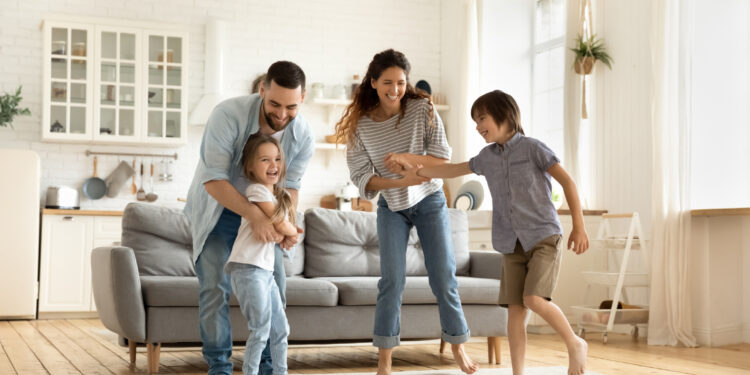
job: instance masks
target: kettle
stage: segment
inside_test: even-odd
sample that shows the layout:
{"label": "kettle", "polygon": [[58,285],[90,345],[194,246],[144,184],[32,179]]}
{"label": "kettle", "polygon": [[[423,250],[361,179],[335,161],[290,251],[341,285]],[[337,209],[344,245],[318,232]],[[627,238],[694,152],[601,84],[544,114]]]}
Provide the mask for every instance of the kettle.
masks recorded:
{"label": "kettle", "polygon": [[349,182],[347,182],[339,187],[336,191],[335,196],[336,197],[337,209],[344,211],[352,211],[352,198],[359,198],[359,192],[358,188]]}
{"label": "kettle", "polygon": [[56,209],[80,209],[79,195],[77,190],[66,186],[55,185],[47,187],[46,195],[45,208]]}

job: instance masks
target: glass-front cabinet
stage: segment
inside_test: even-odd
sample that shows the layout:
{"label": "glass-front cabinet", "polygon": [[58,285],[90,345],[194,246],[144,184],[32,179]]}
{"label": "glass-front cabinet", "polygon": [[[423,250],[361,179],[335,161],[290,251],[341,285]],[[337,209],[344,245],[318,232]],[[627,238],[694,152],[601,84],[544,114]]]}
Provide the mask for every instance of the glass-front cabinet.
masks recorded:
{"label": "glass-front cabinet", "polygon": [[147,125],[144,139],[149,142],[165,143],[178,142],[185,137],[185,127],[187,119],[187,113],[185,109],[186,93],[184,89],[186,80],[186,71],[184,61],[184,35],[170,34],[148,31],[143,35],[146,42],[144,50],[147,57],[147,65],[144,70],[148,81],[143,90],[143,94],[147,96],[148,104],[144,121]]}
{"label": "glass-front cabinet", "polygon": [[43,50],[45,82],[43,89],[45,108],[43,116],[43,131],[47,139],[71,140],[78,141],[91,139],[92,127],[92,121],[90,109],[92,104],[91,95],[91,84],[94,78],[92,67],[93,59],[89,52],[92,45],[93,27],[82,24],[58,24],[50,23],[45,25],[44,45]]}
{"label": "glass-front cabinet", "polygon": [[45,21],[45,87],[43,139],[47,141],[62,141],[100,143],[181,145],[186,143],[187,110],[186,105],[186,58],[187,34],[178,30],[162,31],[152,29],[125,27],[121,25],[92,25],[55,21]]}

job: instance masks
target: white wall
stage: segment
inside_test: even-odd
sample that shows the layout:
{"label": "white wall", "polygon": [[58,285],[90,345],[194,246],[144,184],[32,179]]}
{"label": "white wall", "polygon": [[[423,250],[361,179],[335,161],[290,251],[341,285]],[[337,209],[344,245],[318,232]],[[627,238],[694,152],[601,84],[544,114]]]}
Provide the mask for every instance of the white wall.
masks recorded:
{"label": "white wall", "polygon": [[[303,0],[267,1],[226,0],[222,1],[198,0],[188,2],[175,0],[114,2],[90,0],[41,1],[0,0],[0,91],[12,91],[19,85],[24,85],[24,106],[31,108],[32,116],[16,118],[15,129],[0,129],[0,147],[37,150],[42,160],[42,194],[48,185],[61,184],[77,187],[92,173],[91,159],[83,155],[86,149],[123,152],[178,153],[175,182],[156,184],[160,204],[175,204],[176,198],[185,196],[197,161],[197,153],[203,128],[190,127],[188,145],[178,149],[100,146],[42,143],[40,139],[42,66],[42,33],[39,26],[46,14],[62,14],[164,22],[184,25],[189,31],[190,54],[189,63],[189,107],[194,106],[202,93],[203,78],[204,26],[209,16],[228,20],[229,52],[225,59],[224,86],[235,91],[246,91],[254,78],[276,60],[287,59],[297,62],[306,72],[308,83],[321,82],[327,85],[348,84],[352,74],[363,74],[372,56],[383,49],[394,48],[405,52],[412,65],[411,80],[427,79],[435,92],[441,92],[441,3],[427,0],[386,0],[375,3],[361,0],[343,2],[328,0],[307,1]],[[301,207],[318,206],[320,196],[332,193],[335,186],[348,180],[348,170],[341,152],[318,150],[303,180]],[[311,121],[318,139],[334,130],[326,122],[325,110],[309,104],[303,107],[303,114]],[[133,199],[133,195],[123,194],[117,198],[82,202],[83,208],[104,209],[120,209]],[[117,157],[100,158],[99,175],[107,175],[116,165]]]}
{"label": "white wall", "polygon": [[716,346],[750,342],[750,216],[715,216],[711,217],[693,217],[690,256],[689,280],[691,293],[693,330],[699,345]]}

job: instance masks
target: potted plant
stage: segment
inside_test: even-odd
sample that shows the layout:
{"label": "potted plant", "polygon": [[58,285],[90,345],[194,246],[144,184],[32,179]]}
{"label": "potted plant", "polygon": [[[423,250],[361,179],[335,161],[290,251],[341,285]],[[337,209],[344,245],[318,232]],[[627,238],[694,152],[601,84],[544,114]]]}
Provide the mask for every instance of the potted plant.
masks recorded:
{"label": "potted plant", "polygon": [[19,86],[14,95],[6,93],[0,96],[0,127],[12,126],[13,118],[17,115],[31,115],[29,108],[17,108],[22,99],[21,92],[23,86]]}
{"label": "potted plant", "polygon": [[593,35],[588,38],[584,38],[581,34],[576,39],[576,47],[569,49],[577,55],[574,64],[574,68],[576,73],[585,75],[590,74],[596,61],[600,61],[611,69],[612,60],[611,56],[607,53],[603,40]]}

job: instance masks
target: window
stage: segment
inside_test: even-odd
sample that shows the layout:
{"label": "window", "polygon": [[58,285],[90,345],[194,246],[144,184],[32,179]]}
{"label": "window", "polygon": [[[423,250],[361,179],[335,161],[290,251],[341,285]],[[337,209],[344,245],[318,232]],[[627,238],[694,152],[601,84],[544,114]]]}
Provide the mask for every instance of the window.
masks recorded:
{"label": "window", "polygon": [[525,129],[527,134],[541,140],[555,152],[561,160],[563,159],[564,147],[564,94],[565,34],[565,0],[538,0],[536,3],[534,29],[533,51],[534,53],[532,73],[532,111],[529,128]]}

